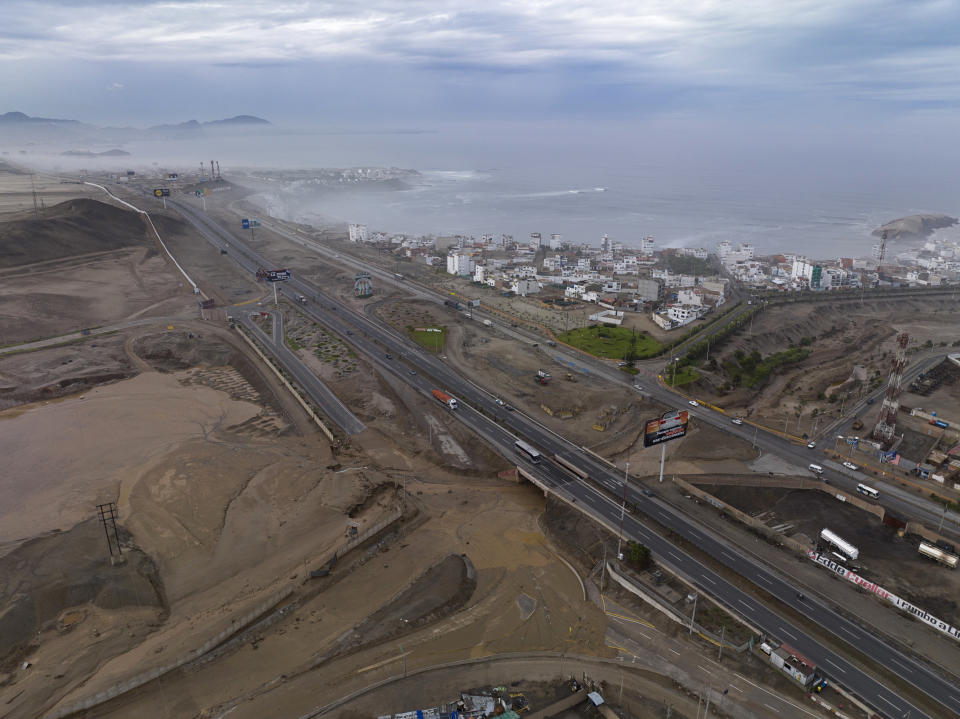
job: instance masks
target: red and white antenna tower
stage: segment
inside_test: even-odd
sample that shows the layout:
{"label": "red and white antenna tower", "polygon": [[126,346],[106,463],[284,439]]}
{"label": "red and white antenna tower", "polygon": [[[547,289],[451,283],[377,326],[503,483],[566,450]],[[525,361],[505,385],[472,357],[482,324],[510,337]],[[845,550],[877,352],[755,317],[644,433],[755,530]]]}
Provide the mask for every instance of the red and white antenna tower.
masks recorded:
{"label": "red and white antenna tower", "polygon": [[887,445],[893,440],[896,423],[903,372],[907,363],[906,358],[906,349],[908,342],[908,334],[904,332],[897,336],[897,350],[892,369],[888,381],[880,411],[879,419],[872,433],[873,438]]}

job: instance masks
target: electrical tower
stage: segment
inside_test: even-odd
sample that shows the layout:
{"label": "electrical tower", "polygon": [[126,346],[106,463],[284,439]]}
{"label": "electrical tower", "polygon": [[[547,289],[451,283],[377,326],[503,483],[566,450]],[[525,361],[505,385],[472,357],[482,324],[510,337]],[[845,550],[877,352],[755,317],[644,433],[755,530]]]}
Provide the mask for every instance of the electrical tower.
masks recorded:
{"label": "electrical tower", "polygon": [[901,390],[902,376],[906,365],[906,349],[908,342],[908,334],[904,332],[897,336],[897,350],[892,369],[888,381],[880,411],[879,418],[871,436],[886,446],[893,441]]}
{"label": "electrical tower", "polygon": [[885,253],[887,238],[887,231],[884,230],[881,237],[881,241],[879,245],[879,250],[877,254],[878,263],[877,267],[878,280],[884,270],[882,269]]}

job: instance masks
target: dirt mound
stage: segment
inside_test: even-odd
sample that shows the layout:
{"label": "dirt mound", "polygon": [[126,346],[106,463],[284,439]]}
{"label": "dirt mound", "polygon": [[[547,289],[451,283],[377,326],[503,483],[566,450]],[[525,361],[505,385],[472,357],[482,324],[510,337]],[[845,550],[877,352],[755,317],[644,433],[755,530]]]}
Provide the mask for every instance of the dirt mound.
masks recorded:
{"label": "dirt mound", "polygon": [[79,198],[66,201],[44,210],[36,217],[31,212],[0,225],[0,267],[12,267],[92,253],[109,251],[131,246],[149,244],[144,223],[137,213],[90,199]]}
{"label": "dirt mound", "polygon": [[170,372],[187,369],[191,367],[211,367],[228,365],[238,356],[233,348],[216,337],[208,338],[192,332],[167,332],[160,334],[150,335],[138,338],[133,344],[133,348],[137,355],[145,360],[157,371]]}
{"label": "dirt mound", "polygon": [[[0,670],[6,670],[37,634],[55,624],[59,615],[66,609],[90,603],[104,609],[115,609],[128,606],[144,606],[165,609],[165,599],[156,567],[150,558],[138,549],[124,548],[125,565],[111,566],[102,526],[97,519],[89,519],[64,532],[56,532],[25,542],[0,559],[0,645]],[[125,534],[121,529],[121,542]]]}

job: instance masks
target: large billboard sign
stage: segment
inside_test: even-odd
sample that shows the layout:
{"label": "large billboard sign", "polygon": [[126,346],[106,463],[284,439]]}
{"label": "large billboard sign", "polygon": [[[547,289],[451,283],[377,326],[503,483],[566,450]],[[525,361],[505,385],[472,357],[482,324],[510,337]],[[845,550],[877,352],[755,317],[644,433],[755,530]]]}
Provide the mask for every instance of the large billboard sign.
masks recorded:
{"label": "large billboard sign", "polygon": [[267,270],[260,268],[257,272],[256,276],[258,280],[265,280],[269,282],[285,281],[291,279],[291,273],[289,269]]}
{"label": "large billboard sign", "polygon": [[686,435],[689,417],[689,413],[685,410],[676,410],[666,413],[658,418],[649,420],[645,423],[644,434],[644,447],[650,447],[668,441],[684,437]]}

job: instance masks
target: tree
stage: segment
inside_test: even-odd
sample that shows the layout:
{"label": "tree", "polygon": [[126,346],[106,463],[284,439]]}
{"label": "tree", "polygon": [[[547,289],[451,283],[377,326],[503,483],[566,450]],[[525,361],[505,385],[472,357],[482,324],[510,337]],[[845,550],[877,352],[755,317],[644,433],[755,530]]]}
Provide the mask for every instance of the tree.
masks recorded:
{"label": "tree", "polygon": [[636,542],[630,541],[628,544],[628,561],[638,569],[643,570],[648,568],[651,564],[651,556],[649,548]]}

